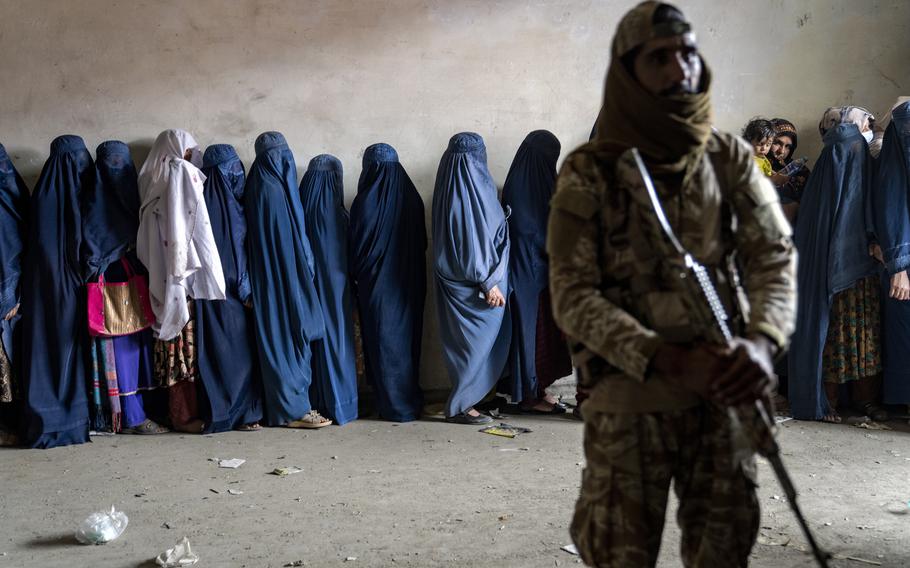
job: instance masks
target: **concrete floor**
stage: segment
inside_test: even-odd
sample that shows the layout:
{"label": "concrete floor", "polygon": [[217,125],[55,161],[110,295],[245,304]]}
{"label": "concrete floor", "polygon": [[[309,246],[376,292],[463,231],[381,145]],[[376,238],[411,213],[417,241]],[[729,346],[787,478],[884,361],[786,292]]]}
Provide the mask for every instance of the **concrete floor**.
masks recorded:
{"label": "concrete floor", "polygon": [[[581,424],[566,418],[511,418],[507,421],[535,430],[512,440],[479,433],[476,427],[450,425],[431,420],[398,425],[368,419],[315,432],[271,429],[256,433],[228,433],[211,436],[102,437],[87,445],[43,451],[3,449],[0,460],[0,568],[27,566],[153,567],[152,558],[186,534],[205,567],[282,567],[300,561],[308,567],[466,566],[523,568],[579,565],[577,558],[559,549],[570,542],[567,529],[582,469]],[[894,515],[883,508],[889,501],[910,499],[910,434],[790,421],[783,425],[780,438],[804,509],[821,542],[832,551],[893,567],[910,566],[910,515]],[[811,567],[810,558],[799,549],[804,541],[765,463],[761,466],[762,542],[788,545],[756,544],[752,567]],[[104,546],[82,546],[72,536],[77,523],[90,513],[113,505],[129,514],[129,525],[122,537]],[[678,533],[672,522],[674,505],[670,510],[660,566],[678,566]],[[221,469],[210,458],[246,458],[239,470]],[[281,478],[266,473],[279,466],[300,466],[304,472]],[[841,558],[832,566],[861,567],[871,565]]]}

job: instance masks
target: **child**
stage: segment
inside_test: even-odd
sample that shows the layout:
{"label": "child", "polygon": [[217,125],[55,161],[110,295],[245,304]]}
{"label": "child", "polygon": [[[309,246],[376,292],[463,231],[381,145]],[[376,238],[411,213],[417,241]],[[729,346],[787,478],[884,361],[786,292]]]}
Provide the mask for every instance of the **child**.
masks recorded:
{"label": "child", "polygon": [[754,118],[748,122],[742,132],[742,136],[753,146],[755,153],[754,158],[757,165],[763,174],[770,178],[775,185],[783,185],[788,179],[788,177],[774,172],[767,156],[773,143],[776,132],[773,123],[769,120],[761,118]]}

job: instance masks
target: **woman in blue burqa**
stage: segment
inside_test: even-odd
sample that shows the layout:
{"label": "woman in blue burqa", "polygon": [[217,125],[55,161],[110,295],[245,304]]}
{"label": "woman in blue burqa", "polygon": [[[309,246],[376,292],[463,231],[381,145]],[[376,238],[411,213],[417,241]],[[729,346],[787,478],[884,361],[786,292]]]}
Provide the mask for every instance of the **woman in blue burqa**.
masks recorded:
{"label": "woman in blue burqa", "polygon": [[315,284],[322,308],[325,325],[325,336],[311,344],[313,352],[313,383],[310,391],[313,405],[339,426],[356,419],[358,410],[357,375],[355,356],[351,293],[347,257],[348,214],[343,205],[343,172],[341,162],[334,156],[324,154],[312,158],[301,182],[300,191],[304,211],[306,231],[312,248],[315,268]]}
{"label": "woman in blue burqa", "polygon": [[885,272],[882,279],[883,311],[883,402],[887,404],[910,405],[910,280],[907,273],[910,268],[910,102],[903,102],[891,110],[890,122],[885,131],[878,160],[874,193],[877,233],[885,264]]}
{"label": "woman in blue burqa", "polygon": [[558,379],[570,375],[572,369],[566,340],[553,320],[549,291],[548,261],[545,248],[549,205],[556,183],[556,164],[560,151],[560,142],[551,132],[540,130],[530,133],[521,144],[509,170],[503,190],[503,203],[512,212],[509,221],[510,250],[509,254],[511,291],[509,301],[512,320],[511,374],[507,381],[513,404],[517,403],[520,411],[537,414],[564,414],[567,408],[545,390]]}
{"label": "woman in blue burqa", "polygon": [[255,356],[252,315],[244,305],[252,300],[245,247],[246,229],[243,207],[245,170],[234,148],[226,143],[208,146],[203,156],[204,198],[214,238],[222,265],[226,288],[224,300],[199,300],[195,301],[196,335],[199,379],[201,384],[199,407],[201,419],[206,423],[205,432],[218,432],[230,430],[254,431],[260,429],[259,422],[262,418],[261,385],[258,362]]}
{"label": "woman in blue burqa", "polygon": [[423,401],[419,380],[426,284],[426,253],[427,241],[424,204],[411,180],[399,161],[397,152],[387,144],[380,143],[369,146],[364,153],[357,195],[351,206],[350,268],[358,301],[365,358],[366,375],[375,393],[380,417],[397,422],[413,421],[420,417]]}
{"label": "woman in blue burqa", "polygon": [[320,428],[332,423],[312,407],[309,393],[312,379],[310,343],[325,336],[325,326],[322,311],[314,281],[315,271],[313,254],[306,232],[304,215],[299,192],[294,158],[283,135],[277,132],[264,132],[255,141],[256,158],[250,170],[246,185],[245,208],[247,223],[247,246],[257,344],[262,375],[266,418],[269,424],[300,428]]}
{"label": "woman in blue burqa", "polygon": [[19,320],[20,284],[24,247],[27,237],[26,230],[29,202],[29,190],[15,168],[4,146],[0,143],[0,446],[16,445],[19,439],[15,432],[18,426],[21,397],[21,391],[19,379],[18,334],[17,324]]}
{"label": "woman in blue burqa", "polygon": [[491,423],[491,417],[481,414],[474,408],[493,388],[502,375],[508,359],[511,336],[511,322],[507,308],[509,248],[508,223],[487,165],[486,151],[482,137],[474,133],[461,133],[452,137],[439,165],[434,192],[432,213],[433,227],[433,249],[438,315],[445,362],[453,387],[446,406],[446,421],[467,424]]}
{"label": "woman in blue burqa", "polygon": [[872,163],[868,143],[872,136],[873,115],[861,107],[839,107],[826,110],[819,127],[825,145],[806,184],[795,231],[795,242],[799,250],[798,287],[799,291],[797,328],[791,343],[789,365],[789,399],[794,418],[840,422],[838,402],[841,391],[848,391],[855,409],[877,420],[887,418],[887,413],[876,405],[881,369],[879,276],[882,264],[872,255],[878,255],[871,199]]}
{"label": "woman in blue burqa", "polygon": [[55,139],[32,196],[27,231],[28,238],[21,283],[22,383],[25,394],[24,431],[25,443],[34,448],[47,448],[89,442],[89,408],[87,394],[88,343],[86,302],[80,263],[80,251],[83,245],[81,201],[83,191],[95,185],[96,173],[92,159],[80,136],[64,135]]}
{"label": "woman in blue burqa", "polygon": [[[96,148],[96,182],[94,187],[86,188],[83,203],[83,271],[87,281],[98,281],[100,274],[109,283],[127,282],[131,274],[145,274],[146,270],[135,254],[140,204],[136,169],[127,145],[119,141],[106,141]],[[97,431],[110,431],[131,434],[157,434],[169,431],[147,417],[142,392],[155,387],[152,355],[153,331],[149,328],[132,334],[115,337],[95,337],[90,339],[92,386],[91,400],[92,428]]]}

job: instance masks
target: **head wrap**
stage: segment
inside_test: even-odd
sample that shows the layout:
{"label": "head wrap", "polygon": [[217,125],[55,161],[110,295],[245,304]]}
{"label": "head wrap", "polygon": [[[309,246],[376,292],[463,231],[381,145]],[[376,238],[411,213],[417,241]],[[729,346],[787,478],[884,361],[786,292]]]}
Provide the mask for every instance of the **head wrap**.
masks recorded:
{"label": "head wrap", "polygon": [[819,131],[822,137],[833,127],[839,124],[854,123],[862,133],[866,126],[874,127],[875,119],[871,112],[862,107],[854,106],[843,106],[839,107],[831,107],[826,110],[819,124]]}
{"label": "head wrap", "polygon": [[782,118],[775,118],[771,120],[776,132],[776,136],[788,136],[792,141],[791,150],[788,159],[792,157],[796,150],[798,142],[798,134],[795,125],[791,122]]}
{"label": "head wrap", "polygon": [[711,133],[712,114],[709,93],[711,74],[704,61],[700,92],[662,96],[647,91],[624,65],[621,57],[652,39],[681,35],[690,31],[690,26],[686,22],[653,23],[655,13],[662,3],[650,1],[639,4],[622,18],[615,34],[611,51],[611,61],[606,78],[603,107],[596,128],[596,140],[601,144],[620,152],[636,146],[656,173],[673,173],[691,170],[701,157]]}
{"label": "head wrap", "polygon": [[139,174],[138,188],[141,201],[140,222],[137,240],[137,255],[148,270],[151,302],[156,318],[154,327],[160,340],[174,339],[190,319],[186,298],[220,300],[225,299],[225,284],[223,271],[204,199],[204,176],[200,170],[202,154],[196,141],[187,131],[178,130],[164,130],[157,138]]}

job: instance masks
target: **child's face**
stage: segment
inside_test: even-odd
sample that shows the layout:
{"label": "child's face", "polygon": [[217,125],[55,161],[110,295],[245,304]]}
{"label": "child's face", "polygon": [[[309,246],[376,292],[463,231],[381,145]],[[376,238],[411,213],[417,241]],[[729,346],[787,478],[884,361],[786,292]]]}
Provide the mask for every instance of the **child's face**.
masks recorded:
{"label": "child's face", "polygon": [[773,141],[773,137],[768,137],[758,141],[753,141],[753,145],[756,155],[765,156],[767,155],[772,145]]}

